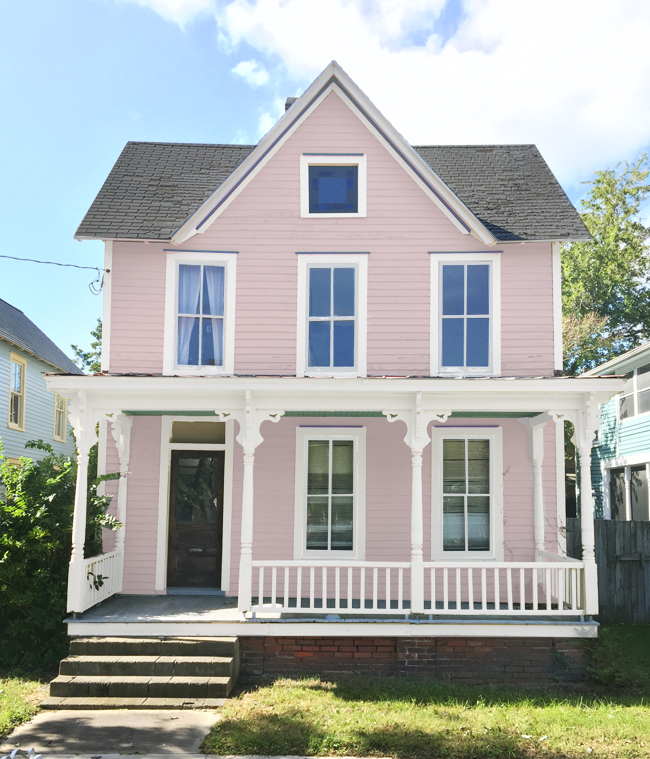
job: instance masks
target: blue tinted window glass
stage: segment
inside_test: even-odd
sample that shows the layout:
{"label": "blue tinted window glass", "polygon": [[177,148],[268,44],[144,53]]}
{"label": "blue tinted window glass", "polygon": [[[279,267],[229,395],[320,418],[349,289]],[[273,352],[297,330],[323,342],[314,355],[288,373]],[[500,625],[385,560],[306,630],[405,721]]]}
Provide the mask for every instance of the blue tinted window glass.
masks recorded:
{"label": "blue tinted window glass", "polygon": [[309,316],[330,316],[331,300],[331,269],[310,268]]}
{"label": "blue tinted window glass", "polygon": [[180,317],[178,321],[178,365],[199,365],[199,318],[187,317]]}
{"label": "blue tinted window glass", "polygon": [[460,265],[443,265],[443,285],[442,287],[443,315],[460,315],[464,314],[464,266]]}
{"label": "blue tinted window glass", "polygon": [[202,313],[208,315],[223,316],[224,302],[224,279],[225,267],[217,266],[204,266],[203,289],[203,296]]}
{"label": "blue tinted window glass", "polygon": [[472,315],[489,315],[489,265],[467,265],[467,314]]}
{"label": "blue tinted window glass", "polygon": [[355,269],[351,268],[336,268],[334,271],[334,316],[355,316]]}
{"label": "blue tinted window glass", "polygon": [[223,362],[223,319],[202,319],[201,364],[205,366],[222,366]]}
{"label": "blue tinted window glass", "polygon": [[309,213],[358,213],[358,166],[309,166]]}
{"label": "blue tinted window glass", "polygon": [[179,265],[178,314],[199,314],[201,280],[201,267],[197,265]]}
{"label": "blue tinted window glass", "polygon": [[334,339],[333,362],[333,367],[354,367],[354,321],[338,321],[334,323]]}
{"label": "blue tinted window glass", "polygon": [[331,322],[309,322],[309,367],[330,367],[330,326]]}
{"label": "blue tinted window glass", "polygon": [[464,319],[443,319],[442,324],[442,365],[451,367],[464,366]]}
{"label": "blue tinted window glass", "polygon": [[467,366],[480,367],[487,367],[489,364],[489,319],[485,318],[473,318],[467,320]]}

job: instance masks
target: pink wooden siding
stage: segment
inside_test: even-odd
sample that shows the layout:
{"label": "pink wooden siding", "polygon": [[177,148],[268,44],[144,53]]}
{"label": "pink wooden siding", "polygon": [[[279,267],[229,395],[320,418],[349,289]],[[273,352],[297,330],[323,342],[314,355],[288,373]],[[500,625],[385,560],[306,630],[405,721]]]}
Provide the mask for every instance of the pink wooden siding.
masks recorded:
{"label": "pink wooden siding", "polygon": [[[369,252],[368,297],[368,373],[378,375],[429,374],[430,304],[430,251],[482,251],[490,249],[469,235],[462,235],[338,96],[331,93],[319,108],[297,130],[204,233],[196,236],[184,246],[196,250],[238,250],[235,353],[236,374],[295,374],[296,350],[298,251],[323,252]],[[165,267],[165,244],[113,243],[111,372],[160,372],[162,368]],[[494,245],[502,254],[502,373],[508,375],[553,375],[551,243]],[[300,155],[305,152],[364,152],[368,159],[368,218],[300,219]]]}
{"label": "pink wooden siding", "polygon": [[134,417],[131,438],[131,451],[128,482],[127,522],[125,538],[125,551],[123,592],[153,594],[155,589],[156,554],[159,499],[160,448],[161,444],[161,417],[142,417]]}

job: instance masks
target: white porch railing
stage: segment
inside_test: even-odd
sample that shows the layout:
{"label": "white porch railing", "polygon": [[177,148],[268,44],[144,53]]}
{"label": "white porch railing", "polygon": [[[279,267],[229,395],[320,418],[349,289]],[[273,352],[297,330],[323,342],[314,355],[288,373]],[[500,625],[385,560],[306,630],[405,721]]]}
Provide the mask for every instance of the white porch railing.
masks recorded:
{"label": "white porch railing", "polygon": [[410,592],[410,564],[406,562],[361,562],[253,561],[252,612],[265,612],[311,614],[343,613],[350,614],[401,614],[408,613]]}
{"label": "white porch railing", "polygon": [[68,597],[68,610],[80,613],[88,609],[122,590],[123,560],[123,550],[118,550],[84,559],[75,570],[76,578],[70,578]]}
{"label": "white porch railing", "polygon": [[[540,551],[538,562],[424,562],[424,583],[425,613],[450,615],[527,616],[584,615],[584,563]],[[367,562],[253,561],[252,603],[250,609],[254,613],[389,615],[401,615],[410,613],[412,566],[407,562]]]}

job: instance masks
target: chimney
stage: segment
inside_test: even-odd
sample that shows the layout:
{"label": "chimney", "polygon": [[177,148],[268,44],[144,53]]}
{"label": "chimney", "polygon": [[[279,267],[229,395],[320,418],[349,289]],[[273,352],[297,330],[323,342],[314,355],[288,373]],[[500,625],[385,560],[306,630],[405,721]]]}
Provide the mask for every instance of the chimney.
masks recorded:
{"label": "chimney", "polygon": [[288,97],[285,102],[285,112],[295,103],[298,98],[296,97]]}

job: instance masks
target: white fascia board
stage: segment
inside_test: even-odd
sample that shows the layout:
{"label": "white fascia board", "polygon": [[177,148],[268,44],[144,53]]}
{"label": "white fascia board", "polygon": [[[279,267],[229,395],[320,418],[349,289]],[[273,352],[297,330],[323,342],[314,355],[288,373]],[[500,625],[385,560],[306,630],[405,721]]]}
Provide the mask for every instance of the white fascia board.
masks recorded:
{"label": "white fascia board", "polygon": [[104,274],[102,328],[101,359],[101,372],[108,372],[110,368],[111,331],[112,313],[112,271],[113,241],[106,241],[104,255]]}
{"label": "white fascia board", "polygon": [[498,241],[478,219],[446,185],[403,137],[385,118],[336,62],[332,61],[277,123],[260,141],[247,157],[205,203],[190,216],[171,238],[172,244],[180,244],[197,234],[203,233],[254,176],[318,106],[333,89],[355,112],[357,116],[361,115],[370,129],[409,172],[418,184],[463,234],[471,234],[486,244],[493,245]]}

